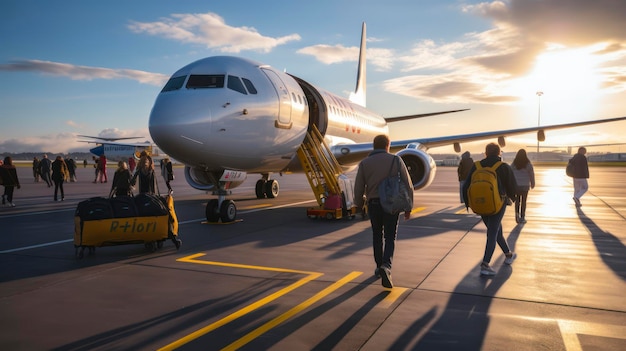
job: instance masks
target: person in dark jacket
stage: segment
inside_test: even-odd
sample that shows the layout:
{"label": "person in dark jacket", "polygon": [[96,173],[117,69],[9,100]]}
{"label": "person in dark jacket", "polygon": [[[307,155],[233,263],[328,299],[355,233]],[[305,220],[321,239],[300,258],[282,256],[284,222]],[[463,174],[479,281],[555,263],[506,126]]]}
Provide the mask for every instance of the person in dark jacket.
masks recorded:
{"label": "person in dark jacket", "polygon": [[114,174],[111,190],[112,194],[114,192],[116,196],[126,196],[131,195],[131,181],[132,177],[131,173],[128,168],[127,164],[123,161],[118,161],[118,167]]}
{"label": "person in dark jacket", "polygon": [[[492,276],[497,273],[491,268],[490,263],[497,243],[505,254],[506,257],[504,263],[510,265],[516,257],[515,253],[511,251],[506,240],[503,235],[503,231],[501,222],[507,207],[505,202],[499,212],[494,215],[486,216],[481,216],[487,228],[487,238],[485,250],[480,269],[480,275]],[[510,166],[503,162],[496,170],[498,181],[498,187],[500,194],[514,200],[516,199],[516,188],[517,186],[513,172]],[[492,167],[496,162],[501,161],[500,155],[501,151],[499,145],[494,143],[489,143],[486,147],[485,153],[486,157],[480,161],[481,167]],[[465,207],[469,207],[468,191],[472,175],[476,169],[475,164],[469,173],[463,189]]]}
{"label": "person in dark jacket", "polygon": [[44,154],[42,159],[39,163],[39,172],[41,176],[41,177],[46,183],[48,187],[52,187],[52,180],[50,175],[51,169],[51,163],[52,163],[48,158],[47,154]]}
{"label": "person in dark jacket", "polygon": [[168,189],[169,194],[173,194],[173,191],[171,186],[170,181],[174,180],[174,176],[172,163],[169,158],[165,157],[167,158],[162,159],[161,166],[161,173],[164,179],[166,185]]}
{"label": "person in dark jacket", "polygon": [[139,180],[138,191],[140,193],[145,193],[156,194],[156,179],[154,170],[154,166],[152,160],[149,156],[145,155],[140,158],[136,171],[130,184],[134,186]]}
{"label": "person in dark jacket", "polygon": [[463,153],[457,169],[459,184],[460,202],[463,203],[464,201],[463,192],[463,188],[468,174],[472,167],[474,162],[469,151]]}
{"label": "person in dark jacket", "polygon": [[63,183],[69,179],[69,171],[67,165],[61,155],[56,157],[56,158],[51,167],[52,169],[52,179],[55,185],[54,196],[54,201],[58,201],[58,192],[60,189],[61,197],[61,201],[64,201],[64,192]]}
{"label": "person in dark jacket", "polygon": [[578,150],[577,154],[572,157],[569,162],[573,168],[572,169],[572,173],[574,190],[573,199],[577,207],[581,206],[580,198],[588,191],[588,182],[589,174],[588,161],[585,155],[586,153],[586,148],[581,146]]}
{"label": "person in dark jacket", "polygon": [[15,204],[13,202],[13,193],[16,186],[20,190],[20,185],[16,169],[12,162],[12,158],[8,156],[4,158],[4,161],[0,167],[0,178],[2,179],[2,183],[4,187],[4,192],[2,196],[2,204],[12,206],[10,207],[15,207]]}

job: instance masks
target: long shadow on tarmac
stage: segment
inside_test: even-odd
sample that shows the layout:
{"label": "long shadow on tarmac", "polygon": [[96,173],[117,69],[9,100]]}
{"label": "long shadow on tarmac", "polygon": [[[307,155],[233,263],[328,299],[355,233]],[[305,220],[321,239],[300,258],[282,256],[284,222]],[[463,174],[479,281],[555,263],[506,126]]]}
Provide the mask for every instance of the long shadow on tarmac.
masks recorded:
{"label": "long shadow on tarmac", "polygon": [[626,257],[626,247],[621,240],[609,232],[605,231],[596,225],[594,221],[586,215],[582,209],[578,206],[577,213],[581,222],[587,229],[590,233],[597,250],[604,263],[619,276],[626,281],[626,272],[624,269],[624,257]]}
{"label": "long shadow on tarmac", "polygon": [[[390,349],[397,350],[413,349],[418,350],[480,350],[490,323],[489,309],[495,295],[512,274],[512,267],[504,264],[492,279],[478,276],[479,265],[475,265],[466,275],[455,288],[444,310],[439,318],[415,345],[415,339],[434,316],[435,312],[434,308],[413,323],[396,341]],[[517,225],[507,239],[510,248],[513,252],[516,242],[521,232],[523,225]]]}

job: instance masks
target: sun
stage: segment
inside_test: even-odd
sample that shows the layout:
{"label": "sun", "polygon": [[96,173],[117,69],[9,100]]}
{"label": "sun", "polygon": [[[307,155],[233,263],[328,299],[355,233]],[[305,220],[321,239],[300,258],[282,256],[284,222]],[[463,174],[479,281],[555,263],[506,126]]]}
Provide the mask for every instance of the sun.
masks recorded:
{"label": "sun", "polygon": [[601,63],[600,56],[594,54],[599,48],[594,46],[572,49],[554,45],[536,57],[534,67],[529,74],[512,82],[511,87],[511,93],[520,98],[520,105],[528,107],[530,111],[537,110],[540,97],[542,114],[546,122],[555,123],[562,122],[562,120],[588,116],[597,109],[601,96],[601,87],[602,77],[600,73]]}

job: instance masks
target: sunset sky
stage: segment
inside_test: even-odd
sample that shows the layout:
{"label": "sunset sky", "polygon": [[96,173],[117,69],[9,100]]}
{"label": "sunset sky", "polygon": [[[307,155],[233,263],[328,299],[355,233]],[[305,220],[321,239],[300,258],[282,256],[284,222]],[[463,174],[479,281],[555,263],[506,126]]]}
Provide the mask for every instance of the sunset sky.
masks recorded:
{"label": "sunset sky", "polygon": [[[464,108],[471,111],[404,122],[391,128],[392,140],[532,126],[572,122],[626,116],[626,1],[604,0],[518,0],[485,2],[428,0],[377,1],[371,0],[269,1],[58,1],[4,0],[0,6],[0,120],[0,152],[54,152],[87,151],[90,145],[78,142],[77,134],[100,136],[141,136],[149,140],[148,119],[154,100],[169,76],[181,67],[200,58],[217,55],[244,56],[287,71],[319,87],[347,97],[355,86],[361,23],[367,22],[367,107],[386,117]],[[547,133],[546,145],[572,145],[626,142],[626,121]],[[536,143],[533,134],[508,138],[507,152]],[[463,146],[474,152],[481,151],[485,142]],[[626,146],[603,147],[603,151],[626,152]],[[438,148],[431,152],[453,152],[451,146]]]}

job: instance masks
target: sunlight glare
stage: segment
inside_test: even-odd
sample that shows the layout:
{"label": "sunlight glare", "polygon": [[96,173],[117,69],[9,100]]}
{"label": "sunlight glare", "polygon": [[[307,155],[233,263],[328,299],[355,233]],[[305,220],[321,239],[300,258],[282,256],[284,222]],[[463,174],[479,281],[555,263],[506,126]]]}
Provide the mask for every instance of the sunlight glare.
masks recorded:
{"label": "sunlight glare", "polygon": [[564,122],[565,118],[569,120],[573,117],[587,117],[596,110],[601,96],[600,92],[601,80],[600,70],[601,60],[594,52],[598,50],[597,46],[574,49],[570,49],[554,46],[554,47],[537,56],[534,68],[528,75],[514,81],[511,87],[511,93],[520,98],[521,105],[529,107],[526,114],[538,113],[538,91],[542,91],[541,102],[541,112],[543,124]]}

